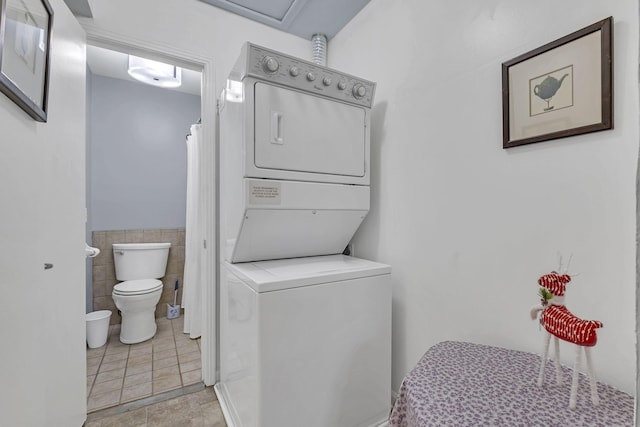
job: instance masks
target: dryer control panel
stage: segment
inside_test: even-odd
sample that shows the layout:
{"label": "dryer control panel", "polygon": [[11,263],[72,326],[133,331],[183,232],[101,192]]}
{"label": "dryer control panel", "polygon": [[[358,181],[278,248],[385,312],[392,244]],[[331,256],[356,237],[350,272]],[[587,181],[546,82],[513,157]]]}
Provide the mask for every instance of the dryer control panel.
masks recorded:
{"label": "dryer control panel", "polygon": [[342,101],[371,108],[373,102],[376,84],[369,81],[310,62],[252,44],[248,42],[245,46],[246,51],[242,57],[246,62],[241,69],[241,80],[248,76]]}

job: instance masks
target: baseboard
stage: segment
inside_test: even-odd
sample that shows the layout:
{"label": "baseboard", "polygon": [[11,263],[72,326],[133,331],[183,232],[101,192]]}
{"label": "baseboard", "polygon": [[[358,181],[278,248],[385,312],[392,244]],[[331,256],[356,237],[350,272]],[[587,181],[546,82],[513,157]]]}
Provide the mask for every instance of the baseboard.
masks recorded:
{"label": "baseboard", "polygon": [[231,415],[231,409],[228,404],[226,397],[226,393],[223,392],[222,387],[220,383],[216,383],[214,386],[214,391],[216,395],[224,417],[227,427],[240,427],[235,424],[234,418]]}
{"label": "baseboard", "polygon": [[[233,412],[231,407],[230,407],[226,397],[226,393],[223,389],[222,383],[216,383],[213,388],[216,395],[224,417],[227,427],[241,427],[238,423],[237,425],[235,419],[232,415]],[[368,427],[388,427],[388,419],[381,421],[377,421]]]}

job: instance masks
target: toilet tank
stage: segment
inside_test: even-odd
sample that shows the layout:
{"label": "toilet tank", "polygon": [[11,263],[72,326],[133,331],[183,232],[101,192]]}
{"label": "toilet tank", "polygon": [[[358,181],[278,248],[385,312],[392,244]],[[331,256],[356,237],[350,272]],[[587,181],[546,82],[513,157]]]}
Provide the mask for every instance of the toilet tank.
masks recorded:
{"label": "toilet tank", "polygon": [[119,281],[146,279],[159,279],[165,275],[170,243],[115,243],[112,245],[116,276]]}

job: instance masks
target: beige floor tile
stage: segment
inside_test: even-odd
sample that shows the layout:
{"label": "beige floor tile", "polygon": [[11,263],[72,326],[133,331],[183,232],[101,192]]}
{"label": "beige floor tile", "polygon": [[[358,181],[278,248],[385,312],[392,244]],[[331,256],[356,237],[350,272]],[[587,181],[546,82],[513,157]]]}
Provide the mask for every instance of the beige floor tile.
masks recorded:
{"label": "beige floor tile", "polygon": [[152,354],[152,349],[153,349],[152,345],[147,345],[143,347],[141,347],[131,348],[129,352],[129,358],[140,356],[142,356]]}
{"label": "beige floor tile", "polygon": [[139,374],[152,371],[152,365],[151,361],[146,363],[142,363],[134,365],[127,366],[127,368],[125,374],[127,376]]}
{"label": "beige floor tile", "polygon": [[89,375],[91,376],[87,376],[87,380],[86,384],[87,390],[86,395],[89,396],[91,392],[92,387],[96,376],[94,375]]}
{"label": "beige floor tile", "polygon": [[204,417],[202,416],[194,416],[187,419],[189,420],[184,420],[184,422],[183,426],[188,427],[203,427],[205,426]]}
{"label": "beige floor tile", "polygon": [[128,411],[124,413],[115,415],[102,420],[102,424],[100,427],[147,427],[147,419],[146,408],[139,408],[139,409]]}
{"label": "beige floor tile", "polygon": [[100,358],[93,358],[87,360],[87,375],[96,375],[100,366]]}
{"label": "beige floor tile", "polygon": [[99,371],[100,373],[108,371],[113,370],[121,369],[125,367],[127,363],[127,359],[121,359],[112,362],[106,363],[102,363]]}
{"label": "beige floor tile", "polygon": [[103,363],[109,363],[123,359],[127,359],[128,355],[128,351],[123,351],[119,352],[110,354],[106,354],[103,359]]}
{"label": "beige floor tile", "polygon": [[152,395],[152,382],[147,382],[127,387],[122,389],[121,403],[127,402],[135,400]]}
{"label": "beige floor tile", "polygon": [[154,353],[171,349],[175,348],[175,343],[172,338],[171,340],[168,340],[157,343],[158,344],[154,343],[153,350]]}
{"label": "beige floor tile", "polygon": [[158,378],[172,376],[179,376],[179,370],[178,365],[173,365],[175,366],[171,366],[159,369],[153,371],[153,378],[154,380]]}
{"label": "beige floor tile", "polygon": [[107,346],[107,350],[106,348],[105,354],[113,354],[128,351],[130,347],[130,345],[121,343],[119,340],[119,336],[112,336],[109,340]]}
{"label": "beige floor tile", "polygon": [[131,344],[130,347],[132,349],[137,349],[142,348],[151,347],[153,343],[153,338],[152,338],[145,341],[134,344]]}
{"label": "beige floor tile", "polygon": [[156,336],[155,334],[154,339],[155,340],[161,339],[169,337],[173,338],[173,331],[171,327],[159,327],[156,332]]}
{"label": "beige floor tile", "polygon": [[180,364],[181,364],[195,360],[201,360],[201,352],[197,351],[197,352],[184,353],[179,355],[179,360]]}
{"label": "beige floor tile", "polygon": [[119,403],[121,391],[120,389],[116,389],[102,394],[98,394],[90,396],[87,405],[87,410],[92,411],[109,407],[113,406]]}
{"label": "beige floor tile", "polygon": [[175,348],[168,348],[170,349],[158,351],[154,353],[153,358],[155,360],[162,359],[170,357],[176,357],[177,353]]}
{"label": "beige floor tile", "polygon": [[123,378],[118,378],[120,379],[116,379],[99,383],[95,383],[92,390],[92,395],[97,395],[105,393],[110,391],[117,390],[121,390],[123,383]]}
{"label": "beige floor tile", "polygon": [[128,387],[140,384],[142,383],[151,382],[153,377],[151,371],[147,372],[141,373],[140,374],[130,375],[125,377],[123,387]]}
{"label": "beige floor tile", "polygon": [[155,359],[154,357],[153,365],[153,369],[154,371],[171,366],[176,365],[178,364],[178,360],[177,356],[172,356],[167,358],[161,359]]}
{"label": "beige floor tile", "polygon": [[190,385],[198,383],[202,380],[202,376],[201,369],[196,369],[198,370],[193,370],[188,372],[184,372],[180,375],[182,375],[182,381],[184,386]]}
{"label": "beige floor tile", "polygon": [[193,402],[195,404],[200,405],[209,403],[217,401],[217,398],[213,389],[213,387],[206,387],[204,390],[186,395],[189,401]]}
{"label": "beige floor tile", "polygon": [[98,365],[100,365],[103,356],[99,356],[97,357],[93,357],[87,358],[87,367],[92,367]]}
{"label": "beige floor tile", "polygon": [[153,379],[153,394],[157,394],[174,389],[179,388],[182,386],[181,378],[180,375],[171,375],[167,376],[158,377]]}
{"label": "beige floor tile", "polygon": [[103,372],[99,372],[95,380],[96,384],[117,379],[122,379],[125,375],[125,368],[124,368]]}
{"label": "beige floor tile", "polygon": [[107,346],[106,345],[106,344],[101,347],[97,348],[87,348],[86,353],[87,358],[100,357],[104,355]]}
{"label": "beige floor tile", "polygon": [[133,356],[129,356],[129,358],[127,362],[127,366],[138,365],[138,364],[147,363],[151,363],[153,359],[153,357],[151,353],[146,354]]}
{"label": "beige floor tile", "polygon": [[190,345],[188,344],[193,341],[192,339],[188,338],[176,337],[176,348],[181,347],[186,344],[186,345]]}
{"label": "beige floor tile", "polygon": [[[201,381],[201,356],[198,339],[194,340],[182,333],[184,318],[169,320],[165,318],[157,318],[158,332],[154,338],[142,343],[127,345],[119,341],[120,324],[110,326],[110,336],[106,345],[97,349],[87,349],[87,379],[88,411],[91,412],[175,389],[187,385],[195,384]],[[167,412],[167,416],[163,419],[155,417],[159,424],[146,424],[142,417],[120,418],[115,421],[93,422],[87,426],[99,427],[114,426],[122,427],[135,426],[160,426],[221,425],[200,413],[199,406],[190,408],[189,414],[178,418],[181,422],[174,424],[173,411]],[[210,395],[203,395],[203,402],[208,403],[216,399],[210,388]],[[171,404],[174,409],[185,402],[179,399]],[[188,396],[200,395],[195,393]]]}
{"label": "beige floor tile", "polygon": [[219,404],[217,401],[212,401],[201,406],[202,411],[204,419],[204,427],[226,427],[223,414]]}
{"label": "beige floor tile", "polygon": [[188,415],[184,416],[189,413],[193,416],[199,416],[201,411],[198,405],[193,405],[189,399],[185,396],[179,396],[179,397],[154,404],[147,408],[148,423],[159,423],[164,421],[172,420],[174,423],[190,419]]}
{"label": "beige floor tile", "polygon": [[160,341],[169,340],[174,340],[173,333],[171,329],[159,329],[153,339],[154,344]]}
{"label": "beige floor tile", "polygon": [[155,336],[153,340],[153,344],[155,345],[160,342],[163,341],[175,341],[175,337],[174,339],[172,332],[169,330],[165,330],[167,331],[158,331]]}
{"label": "beige floor tile", "polygon": [[180,370],[182,373],[187,372],[198,369],[201,369],[201,361],[202,360],[199,359],[195,360],[180,364]]}
{"label": "beige floor tile", "polygon": [[226,427],[219,405],[211,388],[209,387],[204,390],[147,406],[121,414],[109,416],[98,421],[88,422],[85,427],[175,427],[193,426]]}
{"label": "beige floor tile", "polygon": [[181,344],[178,348],[177,346],[177,351],[179,355],[193,352],[198,351],[199,351],[199,347],[195,341],[190,341],[192,342]]}

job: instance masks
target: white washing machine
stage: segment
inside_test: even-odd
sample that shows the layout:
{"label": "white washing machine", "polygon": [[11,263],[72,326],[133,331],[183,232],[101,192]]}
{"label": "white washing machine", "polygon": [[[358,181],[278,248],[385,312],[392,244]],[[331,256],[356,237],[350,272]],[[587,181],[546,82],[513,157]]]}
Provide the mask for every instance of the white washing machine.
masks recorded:
{"label": "white washing machine", "polygon": [[391,330],[391,299],[390,266],[343,255],[324,256],[233,264],[225,263],[221,272],[220,313],[220,379],[216,390],[229,427],[365,427],[385,425],[390,408]]}

